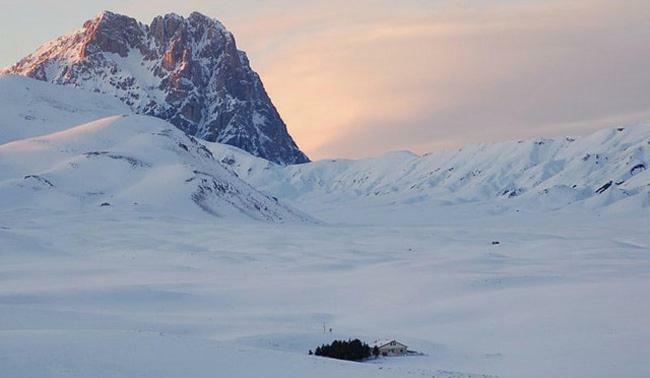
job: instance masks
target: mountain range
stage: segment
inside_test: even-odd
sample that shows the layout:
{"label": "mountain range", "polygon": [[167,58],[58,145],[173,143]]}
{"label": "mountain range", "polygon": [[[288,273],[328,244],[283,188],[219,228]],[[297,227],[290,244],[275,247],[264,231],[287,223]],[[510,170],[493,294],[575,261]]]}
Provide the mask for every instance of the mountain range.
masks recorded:
{"label": "mountain range", "polygon": [[559,212],[646,212],[650,205],[650,124],[639,124],[601,130],[585,136],[528,139],[470,145],[452,150],[420,155],[406,151],[389,153],[376,157],[357,160],[323,160],[296,166],[280,166],[227,146],[208,143],[208,147],[221,162],[229,166],[242,178],[257,188],[280,198],[325,220],[340,221],[344,213],[346,219],[364,222],[371,218],[381,218],[395,222],[412,222],[425,223],[429,220],[448,220],[454,216],[471,217],[501,213]]}
{"label": "mountain range", "polygon": [[0,95],[3,116],[0,120],[0,190],[3,208],[48,207],[59,209],[95,209],[105,203],[118,208],[157,209],[164,213],[200,212],[218,216],[243,215],[247,218],[274,221],[343,221],[366,222],[369,216],[394,220],[426,222],[434,218],[447,219],[454,214],[471,216],[508,212],[600,210],[629,212],[646,211],[650,204],[650,126],[642,124],[603,130],[587,136],[521,140],[467,146],[453,150],[419,156],[409,152],[394,152],[377,157],[358,160],[326,160],[287,166],[269,161],[232,146],[204,141],[188,136],[164,120],[134,114],[129,107],[114,97],[51,84],[15,75],[0,76]]}

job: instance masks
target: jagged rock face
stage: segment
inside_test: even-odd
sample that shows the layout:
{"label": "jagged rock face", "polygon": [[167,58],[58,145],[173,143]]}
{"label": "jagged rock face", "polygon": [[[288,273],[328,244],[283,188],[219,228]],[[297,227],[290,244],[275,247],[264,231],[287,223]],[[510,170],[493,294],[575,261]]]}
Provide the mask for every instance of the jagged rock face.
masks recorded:
{"label": "jagged rock face", "polygon": [[245,53],[238,50],[233,36],[221,23],[196,12],[186,18],[173,14],[156,17],[148,27],[130,17],[104,12],[83,25],[82,29],[41,46],[37,51],[1,72],[24,75],[58,84],[77,86],[91,91],[112,94],[131,107],[134,111],[168,120],[186,133],[207,140],[233,145],[265,159],[281,164],[297,164],[309,161],[305,154],[301,152],[287,131],[286,127],[267,94],[259,77],[251,68]]}

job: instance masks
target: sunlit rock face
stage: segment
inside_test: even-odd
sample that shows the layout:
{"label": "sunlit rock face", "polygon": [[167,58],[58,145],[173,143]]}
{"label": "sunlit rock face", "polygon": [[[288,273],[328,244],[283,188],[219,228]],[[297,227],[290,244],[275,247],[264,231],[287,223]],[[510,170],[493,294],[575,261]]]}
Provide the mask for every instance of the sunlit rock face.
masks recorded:
{"label": "sunlit rock face", "polygon": [[251,68],[245,53],[237,49],[234,37],[220,22],[195,12],[186,18],[175,14],[155,17],[150,25],[145,25],[132,18],[108,12],[104,12],[85,23],[81,29],[43,45],[38,50],[2,72],[19,74],[58,84],[76,86],[90,91],[112,94],[137,112],[167,120],[188,134],[210,141],[233,145],[260,157],[283,165],[309,162],[308,158],[297,146],[287,131],[286,126],[267,94],[259,77]]}

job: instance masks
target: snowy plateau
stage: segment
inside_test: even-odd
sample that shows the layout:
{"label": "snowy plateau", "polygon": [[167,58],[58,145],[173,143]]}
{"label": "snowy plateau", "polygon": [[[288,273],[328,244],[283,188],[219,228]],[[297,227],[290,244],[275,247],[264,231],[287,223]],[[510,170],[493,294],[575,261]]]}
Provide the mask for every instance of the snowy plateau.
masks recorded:
{"label": "snowy plateau", "polygon": [[[449,378],[508,377],[650,377],[650,126],[644,124],[606,129],[587,136],[515,141],[477,145],[420,156],[403,151],[360,160],[326,160],[298,165],[276,164],[229,145],[194,139],[164,120],[138,114],[116,97],[18,76],[0,75],[0,377],[426,377]],[[323,342],[357,337],[369,343],[377,339],[395,338],[422,354],[380,358],[358,363],[309,356],[307,352]]]}

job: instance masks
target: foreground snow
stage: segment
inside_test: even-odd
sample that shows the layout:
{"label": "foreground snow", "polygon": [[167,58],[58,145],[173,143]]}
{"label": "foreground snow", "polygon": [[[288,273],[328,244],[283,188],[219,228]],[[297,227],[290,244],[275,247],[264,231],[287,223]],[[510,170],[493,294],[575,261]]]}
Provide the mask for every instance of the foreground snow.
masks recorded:
{"label": "foreground snow", "polygon": [[[1,212],[0,221],[1,258],[0,271],[0,355],[6,376],[101,376],[366,377],[438,376],[461,377],[460,373],[486,374],[510,377],[642,377],[650,375],[650,305],[646,298],[650,280],[650,221],[646,218],[512,218],[495,216],[452,225],[418,227],[295,225],[270,225],[175,218],[136,220],[114,208],[110,214],[64,215],[25,209]],[[396,337],[426,356],[384,359],[362,364],[333,361],[307,356],[307,350],[334,337],[359,337],[368,341],[382,337]],[[333,335],[322,335],[323,322],[334,329]]]}

